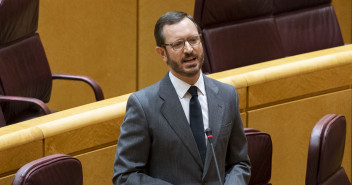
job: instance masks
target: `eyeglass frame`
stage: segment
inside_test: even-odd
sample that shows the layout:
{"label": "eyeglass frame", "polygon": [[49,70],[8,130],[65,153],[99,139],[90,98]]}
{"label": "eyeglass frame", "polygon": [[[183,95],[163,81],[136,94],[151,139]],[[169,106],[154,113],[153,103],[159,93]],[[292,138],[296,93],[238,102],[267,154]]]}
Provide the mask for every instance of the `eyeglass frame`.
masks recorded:
{"label": "eyeglass frame", "polygon": [[[175,51],[179,51],[183,50],[186,44],[187,41],[188,43],[191,47],[199,45],[202,42],[201,39],[202,34],[196,34],[194,35],[193,35],[185,39],[180,39],[173,42],[169,44],[163,44],[160,46],[169,46]],[[199,43],[192,45],[188,40],[191,38],[195,36],[198,36],[199,38]],[[174,49],[173,43],[174,44],[175,42],[179,42],[177,41],[183,41],[183,47],[179,49]]]}

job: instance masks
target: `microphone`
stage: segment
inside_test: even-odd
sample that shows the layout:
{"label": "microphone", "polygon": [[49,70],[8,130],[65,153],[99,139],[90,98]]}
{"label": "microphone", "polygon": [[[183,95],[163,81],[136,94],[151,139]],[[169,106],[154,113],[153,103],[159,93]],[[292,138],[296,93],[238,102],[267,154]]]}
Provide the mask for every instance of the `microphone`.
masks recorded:
{"label": "microphone", "polygon": [[215,163],[216,168],[219,181],[220,185],[223,185],[219,169],[217,161],[215,152],[214,147],[212,141],[213,143],[213,139],[212,130],[209,128],[208,127],[205,131],[207,138],[211,147]]}

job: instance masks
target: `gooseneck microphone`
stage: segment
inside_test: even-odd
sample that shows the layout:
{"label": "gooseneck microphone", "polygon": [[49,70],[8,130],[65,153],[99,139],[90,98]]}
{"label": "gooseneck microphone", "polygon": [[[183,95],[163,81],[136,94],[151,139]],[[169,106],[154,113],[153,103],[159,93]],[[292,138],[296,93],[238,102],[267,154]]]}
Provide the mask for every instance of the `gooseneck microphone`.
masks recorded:
{"label": "gooseneck microphone", "polygon": [[213,155],[216,168],[217,172],[220,185],[223,185],[219,169],[217,161],[215,152],[213,144],[213,139],[212,130],[209,128],[208,127],[205,131],[206,135],[212,150]]}

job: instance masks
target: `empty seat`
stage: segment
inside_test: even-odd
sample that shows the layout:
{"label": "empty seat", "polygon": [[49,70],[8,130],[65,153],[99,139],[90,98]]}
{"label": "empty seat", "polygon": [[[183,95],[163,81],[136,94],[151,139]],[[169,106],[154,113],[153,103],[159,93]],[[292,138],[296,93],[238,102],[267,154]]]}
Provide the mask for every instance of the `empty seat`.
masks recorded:
{"label": "empty seat", "polygon": [[225,0],[221,1],[215,0],[195,0],[194,18],[202,30],[202,43],[204,48],[205,58],[203,69],[204,73],[212,73],[226,70],[284,57],[327,48],[343,45],[342,35],[337,20],[334,10],[331,4],[331,0],[316,0],[312,1],[302,0]]}
{"label": "empty seat", "polygon": [[325,116],[318,121],[314,127],[312,131],[309,145],[307,166],[306,177],[306,185],[349,185],[351,184],[343,167],[341,166],[343,158],[345,145],[346,131],[346,122],[345,117],[341,115],[330,114]]}
{"label": "empty seat", "polygon": [[251,178],[249,184],[250,185],[270,185],[271,174],[272,158],[272,143],[270,135],[266,133],[253,129],[249,128],[245,128],[244,130],[248,141],[248,153],[251,163],[252,168],[251,169]]}
{"label": "empty seat", "polygon": [[68,155],[62,154],[55,154],[48,156],[44,157],[31,162],[25,165],[18,170],[12,183],[12,185],[83,185],[83,178],[81,162],[77,159]]}
{"label": "empty seat", "polygon": [[0,127],[6,126],[6,122],[2,112],[1,105],[0,107]]}
{"label": "empty seat", "polygon": [[266,61],[278,58],[284,57],[281,44],[280,37],[277,31],[274,18],[272,14],[273,8],[272,0],[225,0],[221,1],[215,0],[195,0],[194,20],[198,23],[202,30],[203,44],[205,56],[205,62],[203,66],[203,71],[207,73],[212,73],[234,68]]}
{"label": "empty seat", "polygon": [[38,33],[36,33],[38,25],[39,0],[2,0],[0,3],[0,104],[6,124],[10,124],[15,123],[50,113],[51,112],[45,103],[49,102],[51,96],[52,82],[53,79],[61,79],[82,81],[90,85],[94,92],[97,101],[104,99],[103,93],[100,86],[91,78],[84,76],[56,74],[52,73],[42,44]]}
{"label": "empty seat", "polygon": [[293,1],[289,0],[274,0],[274,14],[277,27],[281,40],[285,56],[290,56],[313,51],[334,47],[339,46],[344,44],[341,32],[333,6],[331,4],[331,0],[316,0],[312,1],[302,0],[297,0]]}

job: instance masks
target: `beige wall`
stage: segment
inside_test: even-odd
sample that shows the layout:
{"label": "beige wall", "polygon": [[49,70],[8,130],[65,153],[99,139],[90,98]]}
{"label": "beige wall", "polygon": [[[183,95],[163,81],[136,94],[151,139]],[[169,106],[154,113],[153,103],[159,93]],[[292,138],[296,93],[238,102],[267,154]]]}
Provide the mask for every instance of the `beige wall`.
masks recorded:
{"label": "beige wall", "polygon": [[[102,2],[90,0],[84,1],[58,1],[42,0],[40,3],[40,11],[38,32],[40,35],[48,58],[52,73],[65,73],[83,75],[91,77],[97,81],[102,87],[105,97],[109,98],[132,92],[156,82],[165,74],[168,69],[166,65],[155,52],[155,43],[153,33],[154,25],[159,16],[168,11],[175,10],[185,11],[193,15],[194,0],[189,1],[157,0],[109,0]],[[94,95],[89,86],[83,83],[79,82],[56,80],[53,84],[53,91],[51,100],[48,105],[51,109],[58,110],[62,110],[89,103],[94,101]]]}
{"label": "beige wall", "polygon": [[[107,98],[132,92],[136,90],[137,82],[136,78],[137,60],[137,0],[104,0],[104,2],[92,0],[76,1],[64,1],[40,0],[40,6],[39,27],[38,31],[40,35],[51,67],[52,73],[66,73],[90,76],[100,84]],[[76,106],[85,104],[94,101],[93,93],[87,85],[80,82],[60,81],[54,81],[52,98],[49,104],[50,108],[57,110],[61,110]]]}
{"label": "beige wall", "polygon": [[345,43],[351,43],[352,31],[351,32],[352,20],[352,4],[351,0],[333,0],[332,4],[333,4],[335,10],[340,26],[343,37]]}

